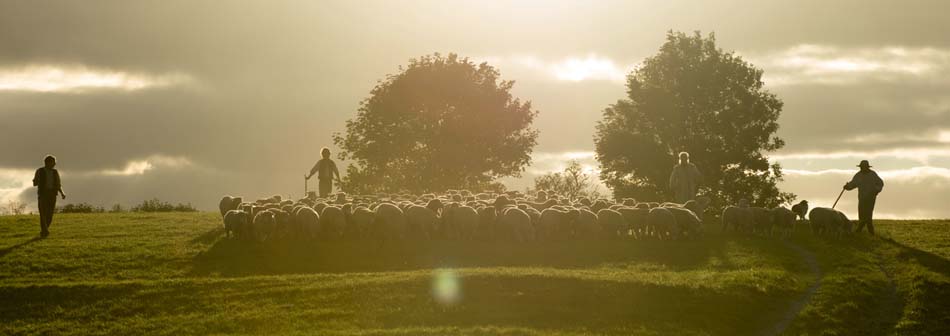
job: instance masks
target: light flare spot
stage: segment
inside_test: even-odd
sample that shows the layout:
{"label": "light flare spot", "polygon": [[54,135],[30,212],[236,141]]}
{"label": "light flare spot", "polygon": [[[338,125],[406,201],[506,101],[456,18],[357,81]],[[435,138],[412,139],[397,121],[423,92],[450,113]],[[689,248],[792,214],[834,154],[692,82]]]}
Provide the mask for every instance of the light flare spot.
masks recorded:
{"label": "light flare spot", "polygon": [[460,279],[457,273],[450,269],[435,269],[432,285],[432,293],[437,302],[444,305],[452,305],[458,302],[461,297]]}

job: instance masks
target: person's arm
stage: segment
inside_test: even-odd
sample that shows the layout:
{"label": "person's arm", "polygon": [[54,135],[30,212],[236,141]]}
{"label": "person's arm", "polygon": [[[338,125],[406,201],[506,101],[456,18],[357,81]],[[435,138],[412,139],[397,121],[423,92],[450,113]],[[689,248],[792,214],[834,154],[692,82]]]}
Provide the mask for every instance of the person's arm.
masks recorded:
{"label": "person's arm", "polygon": [[65,193],[63,192],[62,187],[61,178],[58,172],[58,170],[54,170],[54,173],[56,181],[57,192],[61,195],[62,199],[65,199],[66,197]]}
{"label": "person's arm", "polygon": [[310,172],[306,177],[306,179],[308,179],[312,177],[317,171],[319,166],[319,160],[312,168],[310,171]]}
{"label": "person's arm", "polygon": [[861,173],[856,173],[850,182],[848,182],[844,185],[844,189],[849,191],[854,189],[858,187],[860,183],[859,182],[859,174]]}
{"label": "person's arm", "polygon": [[673,170],[671,173],[669,181],[669,189],[672,190],[670,191],[675,190],[675,186],[677,183],[676,171],[676,167],[675,166]]}
{"label": "person's arm", "polygon": [[883,181],[876,172],[873,172],[873,176],[874,188],[876,194],[881,192],[883,189],[884,184]]}
{"label": "person's arm", "polygon": [[332,162],[332,172],[338,182],[342,180],[341,179],[339,171],[335,163],[335,162],[330,161]]}
{"label": "person's arm", "polygon": [[38,187],[40,186],[41,174],[41,169],[38,169],[35,173],[33,180],[33,186]]}

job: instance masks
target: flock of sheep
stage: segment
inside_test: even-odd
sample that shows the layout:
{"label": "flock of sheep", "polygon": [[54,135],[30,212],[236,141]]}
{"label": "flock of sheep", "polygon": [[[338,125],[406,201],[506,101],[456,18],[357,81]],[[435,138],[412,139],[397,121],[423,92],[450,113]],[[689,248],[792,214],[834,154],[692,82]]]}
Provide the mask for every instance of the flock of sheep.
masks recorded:
{"label": "flock of sheep", "polygon": [[[219,203],[226,234],[240,240],[263,241],[291,238],[333,240],[347,239],[388,240],[423,240],[438,239],[524,242],[538,240],[596,239],[675,239],[702,236],[704,229],[702,216],[710,200],[702,196],[685,204],[642,202],[627,198],[615,203],[604,199],[591,200],[584,198],[573,200],[541,191],[532,197],[519,192],[473,194],[466,190],[450,190],[442,194],[349,196],[343,193],[324,199],[312,196],[294,201],[275,196],[246,203],[241,197],[224,196]],[[737,206],[727,207],[722,213],[723,228],[762,235],[789,236],[796,221],[796,212],[803,218],[808,202],[799,203],[791,210],[784,208],[769,209],[750,207],[743,201]],[[850,221],[839,212],[825,208],[815,208],[810,215],[814,233],[840,233],[845,221],[850,229]]]}
{"label": "flock of sheep", "polygon": [[790,209],[783,207],[777,207],[770,209],[758,207],[750,207],[746,200],[740,200],[738,205],[726,207],[723,211],[721,219],[723,232],[728,230],[765,235],[777,235],[781,237],[789,237],[793,231],[797,218],[804,220],[807,212],[808,219],[812,232],[817,235],[827,235],[837,237],[850,233],[852,229],[852,224],[845,214],[831,208],[817,207],[808,212],[808,202],[803,200]]}

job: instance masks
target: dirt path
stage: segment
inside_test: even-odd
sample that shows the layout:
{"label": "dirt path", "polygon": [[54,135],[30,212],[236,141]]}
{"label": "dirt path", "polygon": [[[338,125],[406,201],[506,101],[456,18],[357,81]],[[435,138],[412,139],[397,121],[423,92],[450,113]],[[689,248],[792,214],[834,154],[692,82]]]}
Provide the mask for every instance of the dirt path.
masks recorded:
{"label": "dirt path", "polygon": [[763,333],[763,335],[779,335],[783,333],[797,316],[802,309],[809,303],[813,295],[817,292],[821,285],[821,281],[823,277],[823,273],[813,253],[790,241],[784,240],[783,244],[796,252],[805,262],[812,273],[815,274],[815,280],[801,297],[793,302],[787,311],[783,315],[781,319]]}

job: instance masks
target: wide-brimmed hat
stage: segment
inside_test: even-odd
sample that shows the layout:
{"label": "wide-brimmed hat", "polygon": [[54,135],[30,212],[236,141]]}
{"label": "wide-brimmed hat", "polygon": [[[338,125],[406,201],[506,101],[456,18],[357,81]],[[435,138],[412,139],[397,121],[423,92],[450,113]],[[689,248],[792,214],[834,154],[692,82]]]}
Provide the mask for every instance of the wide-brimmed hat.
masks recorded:
{"label": "wide-brimmed hat", "polygon": [[872,167],[869,163],[869,161],[867,160],[862,160],[857,167]]}

